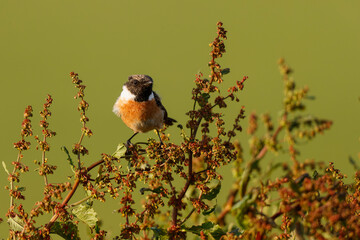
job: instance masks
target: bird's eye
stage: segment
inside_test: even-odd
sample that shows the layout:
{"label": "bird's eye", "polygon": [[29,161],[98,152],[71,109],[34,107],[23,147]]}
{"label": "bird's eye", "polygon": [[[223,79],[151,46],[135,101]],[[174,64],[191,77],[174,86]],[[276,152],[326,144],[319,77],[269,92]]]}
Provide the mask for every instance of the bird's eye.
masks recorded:
{"label": "bird's eye", "polygon": [[139,81],[138,80],[134,80],[132,81],[134,85],[138,85],[139,83]]}

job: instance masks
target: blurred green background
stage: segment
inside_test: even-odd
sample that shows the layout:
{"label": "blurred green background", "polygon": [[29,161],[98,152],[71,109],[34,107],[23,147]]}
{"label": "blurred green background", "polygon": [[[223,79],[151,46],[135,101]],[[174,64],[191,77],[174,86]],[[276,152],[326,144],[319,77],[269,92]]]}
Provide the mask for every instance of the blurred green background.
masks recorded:
{"label": "blurred green background", "polygon": [[[171,1],[77,0],[48,1],[0,0],[0,65],[1,87],[0,101],[2,110],[0,146],[3,160],[11,170],[11,162],[16,160],[17,152],[11,145],[20,139],[19,135],[23,112],[27,105],[33,105],[35,116],[33,120],[35,135],[40,134],[38,124],[39,118],[38,114],[48,93],[54,98],[49,128],[57,132],[57,136],[50,139],[51,149],[48,155],[50,163],[59,166],[55,176],[48,177],[51,182],[65,181],[71,173],[61,146],[71,147],[80,137],[79,115],[76,109],[78,101],[74,100],[75,90],[68,74],[72,71],[78,72],[86,85],[86,99],[90,104],[89,112],[90,121],[88,126],[93,130],[94,136],[83,143],[91,152],[85,159],[89,164],[100,158],[100,153],[112,153],[119,142],[124,142],[132,133],[112,112],[112,106],[121,91],[121,86],[131,74],[147,74],[153,77],[155,84],[154,88],[161,96],[169,115],[185,125],[187,119],[185,113],[191,106],[191,90],[196,73],[201,72],[208,76],[209,44],[216,35],[216,22],[221,20],[228,31],[227,52],[220,62],[223,67],[230,67],[231,73],[225,77],[227,87],[246,74],[249,78],[240,97],[240,104],[231,104],[226,116],[230,121],[241,106],[245,104],[247,114],[269,112],[275,121],[282,106],[282,80],[278,71],[277,60],[283,56],[294,69],[294,78],[300,86],[309,85],[311,95],[316,96],[316,100],[307,102],[307,112],[334,121],[332,129],[309,143],[301,146],[301,160],[308,158],[327,162],[332,161],[351,178],[355,172],[348,160],[350,155],[358,162],[360,127],[359,97],[360,93],[359,69],[360,57],[360,1],[311,0],[297,1],[278,0],[270,1]],[[117,201],[109,201],[110,204],[96,206],[101,218],[113,219],[104,224],[110,238],[119,233],[118,221],[119,215],[111,212],[118,207]],[[42,178],[32,171],[22,178],[27,188],[26,195],[30,201],[25,204],[28,210],[41,195]],[[24,161],[34,170],[33,159],[40,159],[41,153],[35,150],[36,143],[32,139],[32,150],[25,153]],[[1,217],[6,221],[5,214],[9,204],[8,192],[1,187]],[[174,127],[167,130],[175,141],[179,141],[179,130]],[[5,221],[0,226],[0,238],[6,238],[8,225]],[[224,168],[223,173],[228,186],[231,182],[230,168]],[[7,185],[7,175],[0,169],[0,186]],[[138,141],[157,136],[151,133],[136,136]],[[246,132],[237,138],[247,147]],[[225,183],[222,196],[227,194]],[[87,229],[81,228],[83,237]],[[269,159],[276,158],[269,153]]]}

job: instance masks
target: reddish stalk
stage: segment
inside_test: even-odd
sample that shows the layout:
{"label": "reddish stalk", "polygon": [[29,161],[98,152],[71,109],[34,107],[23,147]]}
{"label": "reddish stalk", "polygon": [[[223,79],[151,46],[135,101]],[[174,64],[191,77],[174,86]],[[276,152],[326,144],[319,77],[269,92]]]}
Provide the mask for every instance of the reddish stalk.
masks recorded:
{"label": "reddish stalk", "polygon": [[[80,178],[77,178],[73,185],[72,189],[63,201],[59,208],[64,208],[70,200],[74,194],[76,190],[79,185],[80,181]],[[52,226],[59,216],[59,214],[55,212],[55,213],[49,222],[46,226],[47,229],[50,230]]]}
{"label": "reddish stalk", "polygon": [[188,178],[182,190],[179,195],[176,199],[177,205],[174,207],[172,215],[172,221],[173,227],[177,226],[177,220],[178,212],[181,207],[181,202],[193,180],[192,160],[193,157],[191,151],[189,154],[189,163],[188,174]]}

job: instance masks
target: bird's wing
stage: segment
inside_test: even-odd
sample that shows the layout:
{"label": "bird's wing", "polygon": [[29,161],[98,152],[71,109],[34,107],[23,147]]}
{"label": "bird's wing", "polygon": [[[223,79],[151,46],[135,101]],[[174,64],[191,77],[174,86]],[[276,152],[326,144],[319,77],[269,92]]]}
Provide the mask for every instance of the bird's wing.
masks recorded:
{"label": "bird's wing", "polygon": [[164,111],[164,123],[167,125],[173,125],[174,122],[178,122],[175,119],[169,118],[166,110],[164,106],[162,105],[161,100],[159,96],[156,92],[153,91],[154,97],[155,100],[157,105]]}

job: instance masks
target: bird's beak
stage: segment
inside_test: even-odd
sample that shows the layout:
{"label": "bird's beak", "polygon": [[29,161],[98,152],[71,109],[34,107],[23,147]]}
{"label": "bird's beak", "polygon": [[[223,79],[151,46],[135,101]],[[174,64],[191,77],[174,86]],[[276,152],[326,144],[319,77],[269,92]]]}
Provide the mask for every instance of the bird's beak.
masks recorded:
{"label": "bird's beak", "polygon": [[148,81],[144,83],[146,84],[144,85],[149,86],[153,84],[153,82],[152,81]]}

